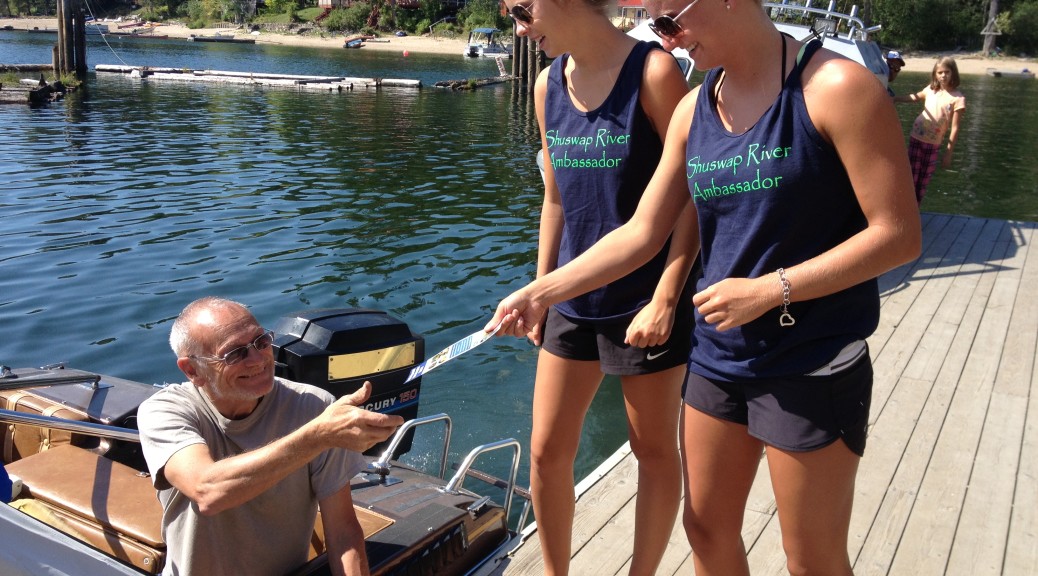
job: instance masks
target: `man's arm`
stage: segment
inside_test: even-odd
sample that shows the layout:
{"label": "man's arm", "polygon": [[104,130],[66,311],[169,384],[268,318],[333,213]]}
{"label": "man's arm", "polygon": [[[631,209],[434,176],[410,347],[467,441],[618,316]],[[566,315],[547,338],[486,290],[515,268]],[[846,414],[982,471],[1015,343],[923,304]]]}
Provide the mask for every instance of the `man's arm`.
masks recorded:
{"label": "man's arm", "polygon": [[356,514],[353,504],[350,486],[348,484],[339,491],[319,502],[328,553],[328,563],[333,574],[337,576],[369,576],[369,569],[365,548],[363,531]]}
{"label": "man's arm", "polygon": [[261,448],[214,462],[205,444],[196,444],[183,448],[171,456],[162,469],[167,481],[196,503],[202,515],[212,515],[245,503],[266,491],[294,471],[305,465],[324,450],[335,447],[361,452],[388,438],[403,421],[401,417],[366,411],[356,406],[367,400],[371,389],[370,383],[366,383],[360,390],[329,405],[320,415],[293,432]]}

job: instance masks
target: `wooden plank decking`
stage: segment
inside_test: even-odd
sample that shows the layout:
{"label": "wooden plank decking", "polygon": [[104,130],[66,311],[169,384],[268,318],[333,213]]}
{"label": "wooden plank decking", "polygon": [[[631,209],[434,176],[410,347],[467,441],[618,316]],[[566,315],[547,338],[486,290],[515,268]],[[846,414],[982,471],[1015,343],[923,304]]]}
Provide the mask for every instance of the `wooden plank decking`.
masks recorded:
{"label": "wooden plank decking", "polygon": [[[875,372],[869,443],[858,476],[849,548],[856,575],[1038,575],[1038,394],[1030,394],[1038,379],[1034,369],[1038,334],[1038,250],[1030,251],[1037,224],[938,214],[923,214],[923,251],[920,258],[881,277],[882,314],[879,328],[869,340]],[[577,575],[628,574],[637,466],[625,446],[598,480],[589,478],[577,505],[571,573]],[[746,510],[743,534],[753,575],[786,574],[776,508],[765,463],[758,472]],[[692,574],[690,549],[678,520],[658,575]],[[543,574],[535,534],[516,550],[500,572],[508,576]]]}

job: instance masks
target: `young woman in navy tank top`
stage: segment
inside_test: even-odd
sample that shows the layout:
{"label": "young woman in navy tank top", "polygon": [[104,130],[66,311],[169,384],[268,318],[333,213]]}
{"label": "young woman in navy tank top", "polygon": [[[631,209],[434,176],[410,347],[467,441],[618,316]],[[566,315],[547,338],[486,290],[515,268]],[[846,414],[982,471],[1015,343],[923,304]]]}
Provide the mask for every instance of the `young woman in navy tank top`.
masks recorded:
{"label": "young woman in navy tank top", "polygon": [[[686,227],[668,244],[666,239],[647,262],[602,287],[558,301],[545,322],[538,322],[527,335],[540,349],[534,393],[531,441],[531,490],[546,575],[568,574],[574,506],[573,467],[587,410],[606,373],[619,376],[626,405],[631,447],[639,466],[635,529],[630,574],[653,575],[663,555],[680,506],[681,468],[677,439],[681,386],[685,376],[691,324],[692,285],[687,281],[696,250],[695,233]],[[639,42],[613,26],[606,15],[607,3],[602,0],[507,0],[518,34],[531,38],[554,62],[535,82],[535,106],[542,139],[545,193],[540,219],[537,276],[544,276],[573,259],[632,216],[662,154],[664,135],[674,108],[690,88],[672,56],[655,43]]]}
{"label": "young woman in navy tank top", "polygon": [[[921,242],[920,216],[913,200],[911,173],[897,115],[886,91],[869,70],[812,43],[806,46],[778,32],[758,0],[648,0],[645,5],[666,48],[685,47],[707,77],[675,108],[659,165],[632,218],[565,266],[541,277],[502,301],[488,327],[506,321],[505,333],[522,334],[539,325],[551,305],[619,278],[651,260],[677,226],[694,228],[700,242],[703,273],[693,298],[696,309],[681,431],[685,478],[684,522],[697,574],[749,575],[741,529],[745,505],[763,450],[774,489],[788,569],[792,574],[851,575],[847,549],[855,476],[865,445],[873,374],[865,340],[875,330],[879,313],[877,276],[918,256]],[[690,224],[678,216],[691,207],[695,214]]]}

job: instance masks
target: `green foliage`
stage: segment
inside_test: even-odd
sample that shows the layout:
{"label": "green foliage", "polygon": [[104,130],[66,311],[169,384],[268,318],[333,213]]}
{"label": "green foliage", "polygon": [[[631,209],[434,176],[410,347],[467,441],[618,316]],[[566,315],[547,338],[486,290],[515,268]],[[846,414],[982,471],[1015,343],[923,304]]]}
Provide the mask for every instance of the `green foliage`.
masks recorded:
{"label": "green foliage", "polygon": [[1013,10],[1006,19],[1007,21],[1002,27],[1003,32],[1007,34],[1006,43],[1006,50],[1010,53],[1018,53],[1035,54],[1038,50],[1038,1],[1030,1],[1016,4]]}
{"label": "green foliage", "polygon": [[508,18],[500,16],[499,2],[495,0],[470,0],[458,13],[458,21],[463,27],[465,31],[470,31],[475,28],[484,27],[501,28],[505,27],[502,18]]}
{"label": "green foliage", "polygon": [[324,10],[323,8],[310,6],[312,7],[301,8],[296,11],[296,15],[299,20],[303,22],[313,22]]}
{"label": "green foliage", "polygon": [[367,25],[367,21],[372,9],[370,4],[358,2],[347,8],[341,8],[333,10],[328,17],[322,21],[327,29],[334,32],[361,31]]}
{"label": "green foliage", "polygon": [[987,19],[988,0],[915,0],[909,3],[902,0],[873,0],[871,4],[871,21],[883,25],[883,30],[877,38],[884,45],[897,46],[903,49],[942,50],[977,50],[982,46],[983,38],[980,33]]}
{"label": "green foliage", "polygon": [[407,9],[397,8],[396,13],[397,20],[396,27],[404,30],[411,34],[419,35],[429,33],[430,26],[447,16],[453,15],[451,10],[443,3],[437,0],[422,0],[417,8]]}
{"label": "green foliage", "polygon": [[290,9],[294,10],[297,6],[297,0],[266,0],[266,6],[263,13],[270,15],[275,15],[288,14]]}

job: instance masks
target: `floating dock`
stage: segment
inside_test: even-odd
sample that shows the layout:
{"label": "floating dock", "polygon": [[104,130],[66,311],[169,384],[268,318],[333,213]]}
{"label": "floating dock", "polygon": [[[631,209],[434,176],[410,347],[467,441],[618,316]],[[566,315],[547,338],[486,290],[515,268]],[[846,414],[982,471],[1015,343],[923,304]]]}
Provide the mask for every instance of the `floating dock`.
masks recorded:
{"label": "floating dock", "polygon": [[338,76],[315,76],[187,69],[116,65],[97,65],[94,70],[100,74],[120,74],[144,80],[233,84],[286,88],[311,91],[338,92],[363,89],[396,88],[418,89],[422,87],[421,80],[374,78],[358,78]]}
{"label": "floating dock", "polygon": [[[875,375],[868,445],[858,472],[848,551],[856,574],[1007,576],[1034,575],[1038,560],[1038,253],[1038,223],[923,213],[923,251],[919,258],[880,277],[882,311],[879,329],[868,339]],[[626,446],[579,486],[572,543],[571,575],[627,575],[630,564],[637,476],[636,461]],[[742,534],[752,575],[787,574],[776,506],[766,463],[762,461],[746,505]],[[693,573],[691,551],[678,517],[657,576],[685,575]],[[495,573],[508,576],[540,575],[544,572],[536,535],[529,531],[528,538]]]}

